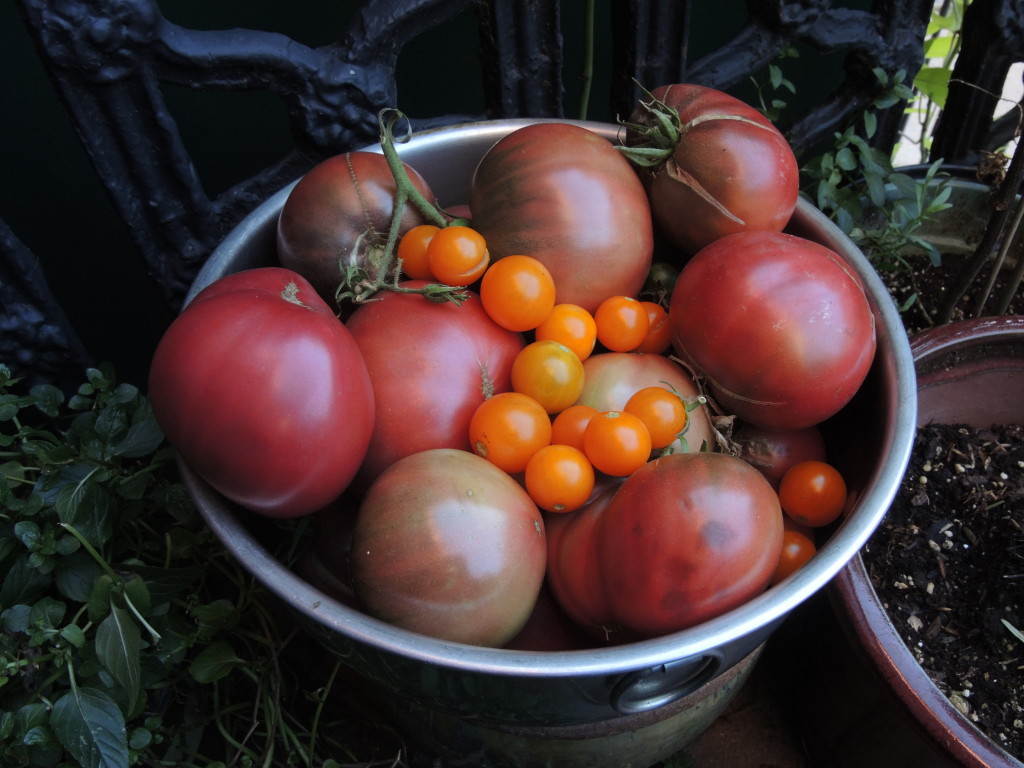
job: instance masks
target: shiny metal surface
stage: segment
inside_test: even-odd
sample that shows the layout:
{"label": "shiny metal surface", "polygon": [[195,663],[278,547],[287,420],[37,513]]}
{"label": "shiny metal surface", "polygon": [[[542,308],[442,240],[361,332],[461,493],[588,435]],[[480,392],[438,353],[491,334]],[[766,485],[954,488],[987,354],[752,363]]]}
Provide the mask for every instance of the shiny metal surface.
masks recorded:
{"label": "shiny metal surface", "polygon": [[[662,706],[689,693],[707,681],[706,674],[672,674],[680,669],[712,670],[719,675],[753,651],[793,609],[826,584],[855,555],[878,524],[896,492],[910,454],[916,418],[916,392],[913,362],[901,319],[882,282],[861,252],[822,214],[801,199],[788,231],[823,243],[841,255],[862,278],[874,313],[878,335],[877,357],[865,385],[846,409],[824,425],[830,458],[843,470],[857,499],[852,511],[811,562],[789,579],[729,613],[695,627],[658,638],[615,647],[561,652],[519,652],[449,643],[398,629],[336,602],[275,561],[246,526],[245,519],[185,467],[186,480],[206,520],[229,549],[272,591],[281,597],[322,640],[353,667],[384,685],[444,710],[483,720],[546,723],[591,722]],[[443,206],[464,203],[475,163],[492,144],[511,130],[537,120],[505,120],[448,127],[415,135],[398,149],[404,159],[427,179]],[[260,206],[228,236],[203,268],[189,296],[224,274],[275,262],[275,222],[290,188],[283,189]],[[611,124],[581,123],[613,141],[620,128]]]}

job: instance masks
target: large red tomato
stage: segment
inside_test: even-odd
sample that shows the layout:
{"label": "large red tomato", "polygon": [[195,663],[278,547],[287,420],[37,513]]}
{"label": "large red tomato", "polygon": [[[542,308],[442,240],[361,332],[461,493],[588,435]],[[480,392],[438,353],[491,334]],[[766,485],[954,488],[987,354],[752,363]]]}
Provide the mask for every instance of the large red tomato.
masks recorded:
{"label": "large red tomato", "polygon": [[172,322],[155,351],[149,378],[149,395],[157,420],[182,459],[218,491],[244,507],[269,516],[291,517],[313,512],[334,500],[348,485],[364,457],[373,427],[374,398],[366,366],[349,332],[303,277],[283,268],[267,267],[231,274],[211,284]]}
{"label": "large red tomato", "polygon": [[[458,448],[469,450],[469,426],[472,415],[488,393],[509,391],[512,362],[525,344],[522,335],[499,327],[486,313],[477,295],[471,294],[460,306],[450,302],[436,303],[415,294],[402,294],[386,291],[378,298],[359,306],[346,323],[366,363],[376,396],[376,425],[360,476],[360,484],[371,480],[392,463],[405,456],[431,448]],[[423,285],[423,281],[410,281],[407,286]]]}
{"label": "large red tomato", "polygon": [[[678,115],[680,129],[671,139],[666,160],[644,171],[654,219],[674,245],[689,255],[723,235],[746,230],[783,230],[795,209],[799,190],[799,167],[791,147],[776,127],[760,112],[740,100],[718,90],[691,84],[674,84],[656,88],[651,94]],[[644,127],[663,126],[649,109],[641,105],[635,109],[628,122]],[[642,133],[632,126],[627,133],[627,145],[643,143]]]}
{"label": "large red tomato", "polygon": [[[677,363],[662,355],[646,353],[626,353],[606,352],[592,355],[584,362],[584,387],[576,403],[588,405],[600,411],[622,411],[632,394],[646,387],[659,386],[673,389],[690,403],[700,395],[699,390],[692,377]],[[688,413],[688,426],[685,433],[686,449],[692,451],[715,450],[717,444],[706,406],[699,406]],[[678,441],[672,445],[673,450],[683,450],[682,443]]]}
{"label": "large red tomato", "polygon": [[655,636],[683,629],[718,616],[750,600],[766,588],[778,562],[782,545],[783,517],[775,491],[760,473],[741,459],[722,453],[681,453],[661,457],[646,464],[625,480],[603,513],[595,534],[596,553],[606,606],[613,623],[645,636]]}
{"label": "large red tomato", "polygon": [[[383,238],[388,231],[394,208],[395,182],[384,155],[372,152],[351,152],[326,159],[306,173],[295,185],[287,198],[279,216],[277,231],[278,257],[282,265],[298,272],[307,278],[330,306],[335,306],[334,296],[341,278],[341,264],[357,264],[352,254],[358,240],[367,232],[376,232]],[[426,221],[413,205],[407,205],[401,221],[400,234]],[[405,169],[416,188],[432,203],[434,197],[426,181],[413,169],[406,165]]]}
{"label": "large red tomato", "polygon": [[816,424],[836,413],[853,397],[869,371],[876,348],[874,317],[859,279],[838,255],[818,243],[783,233],[761,231],[727,235],[703,249],[683,268],[674,288],[669,313],[675,351],[706,376],[714,397],[723,409],[757,425],[775,429],[798,429]]}
{"label": "large red tomato", "polygon": [[485,236],[493,259],[515,254],[529,255],[543,262],[555,279],[557,302],[577,304],[593,312],[603,299],[613,295],[636,295],[643,285],[651,264],[653,245],[651,215],[644,188],[627,160],[605,139],[583,127],[561,123],[539,123],[523,127],[502,138],[483,156],[473,176],[470,202],[473,226]]}
{"label": "large red tomato", "polygon": [[451,641],[486,646],[500,646],[512,639],[526,623],[536,602],[543,580],[546,561],[545,528],[537,506],[511,477],[477,455],[461,450],[437,449],[410,455],[385,470],[369,489],[356,517],[351,558],[355,593],[369,614],[410,630]]}

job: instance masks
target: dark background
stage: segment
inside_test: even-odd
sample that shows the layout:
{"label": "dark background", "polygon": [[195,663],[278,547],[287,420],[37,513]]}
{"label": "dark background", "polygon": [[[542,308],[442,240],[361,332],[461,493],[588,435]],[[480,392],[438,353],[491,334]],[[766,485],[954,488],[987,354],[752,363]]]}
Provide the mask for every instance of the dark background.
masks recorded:
{"label": "dark background", "polygon": [[[0,143],[0,215],[40,261],[52,289],[94,359],[113,361],[122,379],[143,384],[152,350],[174,312],[165,307],[123,224],[115,212],[45,74],[14,2],[0,3]],[[279,159],[291,145],[286,112],[275,96],[266,92],[203,92],[165,85],[163,91],[208,194],[213,197]],[[475,16],[469,9],[451,21],[410,43],[399,56],[397,108],[419,118],[451,114],[481,115],[483,107]],[[344,29],[359,3],[352,0],[167,0],[158,4],[169,21],[196,29],[254,28],[279,32],[312,47],[328,44]],[[689,57],[692,62],[734,36],[746,20],[745,4],[739,0],[694,3]],[[822,99],[842,78],[842,55],[802,51],[800,59],[784,61],[787,76],[797,84],[794,106]],[[583,28],[582,1],[563,2],[565,116],[578,118]],[[608,110],[608,1],[597,1],[594,79],[588,119],[614,120]],[[753,87],[740,87],[735,95],[753,99]],[[868,2],[849,2],[848,7],[867,7]]]}

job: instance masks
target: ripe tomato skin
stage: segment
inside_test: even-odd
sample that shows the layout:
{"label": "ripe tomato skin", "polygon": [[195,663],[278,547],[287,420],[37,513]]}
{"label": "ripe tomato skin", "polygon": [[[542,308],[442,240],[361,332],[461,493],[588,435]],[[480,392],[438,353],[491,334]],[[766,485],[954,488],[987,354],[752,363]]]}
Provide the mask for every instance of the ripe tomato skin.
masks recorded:
{"label": "ripe tomato skin", "polygon": [[778,490],[779,499],[785,513],[798,523],[812,527],[819,527],[832,523],[842,514],[847,502],[847,487],[843,477],[836,468],[823,461],[808,460],[792,465],[782,477]]}
{"label": "ripe tomato skin", "polygon": [[540,340],[528,344],[517,356],[512,366],[511,377],[512,388],[535,399],[551,414],[558,413],[574,403],[582,390],[584,379],[583,363],[573,351],[556,341]]}
{"label": "ripe tomato skin", "polygon": [[[293,187],[281,210],[277,225],[277,247],[280,264],[306,277],[329,306],[335,307],[335,292],[340,280],[339,257],[349,255],[361,235],[370,228],[385,234],[390,226],[395,190],[394,179],[383,155],[371,152],[350,152],[328,158],[312,168]],[[410,204],[403,215],[400,230],[403,234],[414,226],[427,222]],[[435,199],[428,184],[413,168],[405,167],[416,188],[432,203]]]}
{"label": "ripe tomato skin", "polygon": [[555,416],[552,422],[552,431],[551,440],[552,444],[568,445],[583,451],[583,434],[591,418],[600,412],[596,409],[586,404],[575,404],[563,410]]}
{"label": "ripe tomato skin", "polygon": [[562,513],[574,511],[586,503],[594,490],[595,476],[593,467],[583,452],[576,448],[566,445],[549,445],[542,448],[531,457],[525,469],[525,486],[530,496],[539,507],[547,512]]}
{"label": "ripe tomato skin", "polygon": [[715,617],[741,605],[764,590],[776,568],[782,544],[783,518],[775,492],[759,473],[742,460],[722,452],[666,455],[645,464],[622,483],[596,527],[595,542],[603,592],[612,622],[644,636],[656,636],[683,629]]}
{"label": "ripe tomato skin", "polygon": [[644,341],[649,330],[649,318],[647,310],[641,302],[630,296],[615,295],[607,298],[598,307],[594,315],[597,339],[608,350],[618,352],[626,352],[634,350]]}
{"label": "ripe tomato skin", "polygon": [[550,314],[555,304],[556,288],[551,274],[541,262],[529,256],[516,254],[506,256],[496,263],[484,274],[480,288],[481,299],[489,315],[501,326],[516,331],[529,331],[541,324]]}
{"label": "ripe tomato skin", "polygon": [[[362,487],[399,458],[425,449],[447,447],[469,450],[468,431],[473,412],[485,398],[485,389],[495,393],[509,391],[511,364],[525,343],[522,335],[501,328],[488,317],[476,295],[471,292],[463,305],[430,302],[418,295],[384,292],[381,297],[357,307],[347,324],[365,360],[376,395],[376,427],[357,480]],[[402,285],[421,286],[423,281],[410,281]]]}
{"label": "ripe tomato skin", "polygon": [[779,561],[771,580],[771,585],[777,584],[806,564],[816,553],[816,547],[813,541],[804,532],[786,527],[783,533],[783,541]]}
{"label": "ripe tomato skin", "polygon": [[[799,167],[793,152],[785,137],[764,115],[742,101],[721,91],[692,84],[672,84],[656,88],[651,94],[676,111],[683,126],[698,118],[705,121],[694,125],[683,135],[668,162],[644,173],[654,218],[671,242],[685,253],[691,254],[724,235],[751,230],[782,231],[795,209],[799,191]],[[732,215],[725,215],[680,179],[691,178]],[[644,124],[652,120],[648,112],[638,106],[629,121]],[[729,119],[737,115],[756,124]],[[627,134],[627,144],[635,141],[633,132]],[[706,119],[715,115],[724,115],[727,119]]]}
{"label": "ripe tomato skin", "polygon": [[486,239],[494,260],[513,254],[527,254],[543,262],[553,276],[559,302],[577,304],[593,313],[603,299],[614,294],[636,295],[642,287],[650,267],[653,250],[653,228],[645,189],[628,161],[608,141],[586,128],[566,123],[537,123],[520,128],[499,140],[482,158],[473,175],[470,202],[473,224]]}
{"label": "ripe tomato skin", "polygon": [[567,514],[550,514],[545,516],[547,538],[548,562],[547,581],[556,600],[570,618],[589,633],[599,638],[612,631],[613,620],[604,596],[599,574],[600,564],[597,558],[595,539],[598,526],[619,485],[606,485],[594,494],[594,498],[580,509]]}
{"label": "ripe tomato skin", "polygon": [[436,449],[413,454],[390,466],[370,487],[360,507],[354,528],[351,560],[355,594],[368,613],[403,628],[453,642],[499,647],[516,635],[532,613],[545,574],[546,542],[543,518],[528,494],[508,475],[473,453],[451,449]]}
{"label": "ripe tomato skin", "polygon": [[[671,385],[683,398],[696,398],[700,391],[688,373],[677,363],[662,355],[642,353],[625,353],[605,352],[594,354],[584,362],[584,387],[576,403],[588,405],[599,411],[623,411],[631,396],[644,387]],[[715,450],[716,442],[706,407],[702,406],[688,413],[689,426],[685,434],[687,451],[700,451],[704,445],[709,450]],[[672,444],[673,450],[683,450],[683,445],[678,441]]]}
{"label": "ripe tomato skin", "polygon": [[550,444],[552,428],[547,412],[535,399],[516,392],[504,392],[493,395],[480,404],[475,411],[470,422],[469,431],[470,448],[475,453],[509,474],[519,473],[525,470],[530,459],[537,451]]}
{"label": "ripe tomato skin", "polygon": [[431,274],[440,282],[449,285],[463,287],[472,284],[482,276],[490,263],[490,258],[485,241],[479,233],[470,227],[455,225],[451,225],[436,233],[430,240],[426,247],[426,254]]}
{"label": "ripe tomato skin", "polygon": [[633,395],[626,404],[624,410],[637,416],[643,421],[651,436],[652,448],[661,449],[673,443],[685,426],[688,419],[684,403],[679,395],[663,386],[643,388]]}
{"label": "ripe tomato skin", "polygon": [[[293,517],[314,512],[337,498],[351,481],[366,452],[374,424],[374,396],[368,372],[352,336],[305,279],[288,269],[268,267],[231,274],[213,283],[190,303],[169,327],[156,348],[149,375],[149,395],[157,419],[171,443],[187,463],[220,493],[247,509],[272,517]],[[293,301],[281,294],[291,286],[296,289]]]}
{"label": "ripe tomato skin", "polygon": [[826,457],[826,446],[823,434],[817,425],[795,430],[775,430],[744,423],[734,432],[733,437],[740,450],[739,456],[749,462],[765,476],[776,490],[782,477],[789,468],[800,461],[815,460],[824,461]]}
{"label": "ripe tomato skin", "polygon": [[535,339],[540,340],[552,340],[562,343],[576,353],[582,362],[594,352],[597,331],[595,320],[591,314],[577,305],[563,303],[553,306],[546,319],[535,328]]}
{"label": "ripe tomato skin", "polygon": [[427,255],[427,246],[435,234],[440,231],[440,227],[433,224],[422,224],[413,227],[406,232],[399,241],[396,254],[402,261],[402,271],[411,279],[433,280]]}
{"label": "ripe tomato skin", "polygon": [[761,231],[727,235],[703,249],[683,267],[671,297],[669,312],[675,352],[707,377],[711,393],[726,412],[762,427],[785,430],[798,429],[822,422],[845,406],[863,382],[873,361],[876,345],[874,318],[860,281],[837,254],[817,243],[787,234]]}
{"label": "ripe tomato skin", "polygon": [[648,301],[641,301],[648,315],[648,331],[643,340],[635,351],[647,353],[660,354],[666,352],[671,345],[671,327],[666,309],[660,304]]}
{"label": "ripe tomato skin", "polygon": [[584,453],[596,469],[608,475],[619,477],[625,477],[631,474],[641,466],[650,458],[652,449],[651,438],[646,426],[640,418],[627,412],[607,411],[598,414],[590,419],[584,431],[583,439]]}

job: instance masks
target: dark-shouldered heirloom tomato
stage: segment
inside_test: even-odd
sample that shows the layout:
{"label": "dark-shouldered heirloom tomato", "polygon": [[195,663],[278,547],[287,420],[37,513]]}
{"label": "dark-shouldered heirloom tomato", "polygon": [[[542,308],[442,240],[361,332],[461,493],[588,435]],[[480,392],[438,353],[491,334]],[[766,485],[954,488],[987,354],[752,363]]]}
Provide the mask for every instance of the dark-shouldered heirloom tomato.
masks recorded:
{"label": "dark-shouldered heirloom tomato", "polygon": [[646,280],[653,254],[653,231],[649,205],[643,185],[627,160],[606,139],[582,126],[550,122],[527,125],[503,137],[484,154],[473,175],[470,202],[473,226],[484,235],[494,260],[519,253],[541,260],[555,280],[557,302],[580,305],[592,313],[603,299],[616,294],[636,295]]}
{"label": "dark-shouldered heirloom tomato", "polygon": [[522,629],[534,608],[543,581],[546,564],[546,541],[543,517],[524,489],[509,475],[471,452],[451,449],[435,449],[409,455],[387,468],[369,488],[358,512],[353,533],[351,563],[355,596],[371,615],[409,630],[455,642],[486,646],[502,646]]}
{"label": "dark-shouldered heirloom tomato", "polygon": [[[277,250],[280,263],[306,277],[329,306],[335,306],[335,293],[340,282],[342,265],[355,265],[360,261],[352,255],[357,243],[366,232],[377,232],[382,242],[389,229],[393,212],[396,187],[393,175],[383,154],[358,150],[325,159],[302,176],[291,190],[280,212],[277,224]],[[403,211],[399,232],[403,234],[415,226],[428,223],[412,204]],[[412,168],[404,168],[415,187],[432,203],[435,199],[426,181]]]}
{"label": "dark-shouldered heirloom tomato", "polygon": [[311,513],[330,503],[345,490],[365,456],[374,423],[374,395],[365,363],[350,333],[304,278],[292,271],[274,266],[234,273],[212,283],[193,300],[171,324],[156,348],[149,375],[149,395],[157,420],[181,458],[215,489],[243,507],[268,516],[291,517]]}
{"label": "dark-shouldered heirloom tomato", "polygon": [[[629,118],[626,145],[650,145],[652,127],[657,148],[666,150],[664,160],[640,171],[645,179],[654,220],[673,245],[689,256],[720,237],[734,232],[760,230],[782,231],[795,209],[799,192],[799,165],[785,136],[757,109],[722,91],[693,84],[671,84],[654,89],[651,102],[642,100]],[[678,128],[668,137],[661,130],[666,123],[654,114],[657,108],[678,119]]]}

